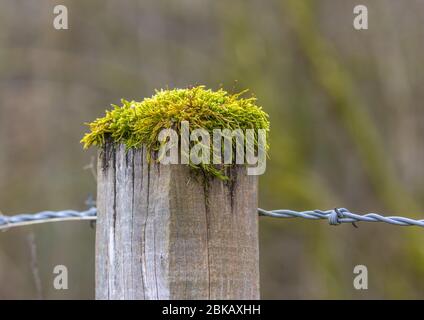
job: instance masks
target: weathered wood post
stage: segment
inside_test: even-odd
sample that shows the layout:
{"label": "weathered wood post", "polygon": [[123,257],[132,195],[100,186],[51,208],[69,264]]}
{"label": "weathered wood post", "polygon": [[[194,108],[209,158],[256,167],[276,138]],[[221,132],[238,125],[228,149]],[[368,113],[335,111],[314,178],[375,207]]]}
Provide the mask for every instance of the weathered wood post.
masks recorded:
{"label": "weathered wood post", "polygon": [[187,165],[165,165],[146,161],[146,148],[125,151],[125,146],[108,143],[99,153],[98,166],[98,189],[97,202],[98,212],[96,238],[96,299],[259,299],[259,271],[257,189],[257,177],[247,175],[245,166],[232,166],[228,173],[232,179],[229,183],[216,178],[207,182],[194,176]]}
{"label": "weathered wood post", "polygon": [[255,97],[243,98],[242,93],[230,94],[221,89],[214,91],[199,86],[190,88],[157,91],[155,95],[140,102],[122,100],[123,105],[115,107],[89,125],[91,131],[82,138],[85,147],[99,146],[96,239],[96,299],[259,299],[258,198],[258,175],[265,171],[266,149],[266,133],[269,129],[268,115],[257,105]]}

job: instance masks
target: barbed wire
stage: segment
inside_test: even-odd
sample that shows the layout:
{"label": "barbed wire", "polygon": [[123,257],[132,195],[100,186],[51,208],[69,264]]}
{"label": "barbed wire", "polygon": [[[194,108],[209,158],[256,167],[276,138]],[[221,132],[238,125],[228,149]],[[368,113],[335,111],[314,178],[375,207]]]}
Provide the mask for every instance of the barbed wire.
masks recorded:
{"label": "barbed wire", "polygon": [[330,225],[338,225],[342,223],[353,223],[356,227],[355,222],[384,222],[390,224],[401,226],[417,226],[424,227],[424,220],[416,220],[409,218],[397,216],[384,216],[374,213],[370,213],[362,215],[353,213],[345,208],[337,208],[330,210],[320,210],[298,211],[284,209],[282,210],[273,210],[269,211],[258,208],[259,215],[280,218],[300,218],[316,220],[323,219],[327,219]]}
{"label": "barbed wire", "polygon": [[9,228],[33,224],[51,222],[67,221],[78,220],[96,220],[97,209],[95,207],[91,207],[90,209],[83,211],[68,210],[58,211],[44,211],[34,214],[22,214],[11,216],[0,215],[0,230],[9,229]]}
{"label": "barbed wire", "polygon": [[[338,225],[344,223],[352,223],[356,227],[356,222],[384,222],[390,224],[401,226],[417,226],[424,227],[424,220],[416,220],[409,218],[397,216],[384,216],[374,213],[370,213],[362,215],[350,212],[347,208],[337,208],[329,210],[320,210],[296,211],[287,209],[273,210],[270,211],[258,208],[258,215],[278,218],[301,218],[315,220],[319,220],[324,219],[328,221],[330,225]],[[45,211],[34,214],[22,214],[11,216],[0,215],[0,230],[8,229],[14,227],[40,223],[79,220],[87,220],[92,221],[96,220],[97,208],[92,206],[90,209],[83,211],[68,210],[60,211]]]}

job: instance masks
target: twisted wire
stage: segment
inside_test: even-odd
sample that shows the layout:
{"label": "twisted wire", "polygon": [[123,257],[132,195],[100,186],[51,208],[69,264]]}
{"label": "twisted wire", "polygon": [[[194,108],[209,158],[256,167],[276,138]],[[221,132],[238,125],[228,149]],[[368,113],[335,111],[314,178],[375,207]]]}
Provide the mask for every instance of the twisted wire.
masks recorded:
{"label": "twisted wire", "polygon": [[[350,212],[347,208],[337,208],[329,210],[319,210],[297,211],[287,209],[271,210],[270,211],[258,208],[258,212],[260,216],[265,216],[277,218],[301,218],[315,220],[326,219],[330,225],[338,225],[344,223],[367,222],[381,222],[401,226],[415,226],[424,227],[424,219],[419,220],[398,216],[383,216],[376,213],[370,213],[362,215]],[[0,230],[9,228],[38,223],[77,220],[96,220],[97,209],[94,206],[89,209],[84,211],[67,210],[59,211],[45,211],[34,214],[22,214],[11,216],[0,215]]]}
{"label": "twisted wire", "polygon": [[390,224],[401,226],[417,226],[424,227],[424,219],[420,220],[397,216],[383,216],[376,213],[370,213],[362,215],[350,212],[347,208],[337,208],[330,210],[320,210],[298,211],[284,209],[267,211],[259,208],[258,211],[259,215],[280,218],[301,218],[314,220],[327,219],[330,225],[338,225],[342,223],[369,222],[384,222]]}
{"label": "twisted wire", "polygon": [[34,214],[22,214],[11,216],[0,215],[0,229],[7,229],[13,227],[38,223],[53,222],[61,221],[78,220],[95,220],[96,218],[97,209],[95,207],[91,207],[90,209],[83,211],[68,210],[58,211],[44,211]]}

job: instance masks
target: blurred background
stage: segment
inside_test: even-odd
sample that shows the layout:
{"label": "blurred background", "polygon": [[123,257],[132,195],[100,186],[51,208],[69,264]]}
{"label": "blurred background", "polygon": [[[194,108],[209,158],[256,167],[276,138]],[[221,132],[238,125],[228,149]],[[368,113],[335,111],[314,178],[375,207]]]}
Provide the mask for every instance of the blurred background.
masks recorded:
{"label": "blurred background", "polygon": [[[105,109],[122,98],[139,100],[152,95],[155,88],[180,87],[197,84],[237,91],[250,88],[271,119],[271,149],[266,173],[260,179],[260,207],[268,209],[287,208],[300,210],[322,208],[346,207],[355,212],[376,212],[420,218],[424,217],[424,109],[422,105],[424,98],[424,1],[368,0],[355,1],[241,0],[224,1],[220,0],[134,0],[48,1],[0,0],[0,210],[7,215],[45,210],[84,209],[87,196],[96,194],[96,183],[90,169],[96,150],[83,151],[79,141],[87,129],[83,124],[102,115]],[[424,231],[417,227],[404,228],[385,224],[359,223],[358,230],[349,225],[333,227],[324,222],[260,218],[261,295],[266,299],[371,299],[424,299]],[[16,228],[0,234],[0,299],[94,299],[94,230],[88,222],[67,222]],[[358,4],[367,5],[369,12],[369,30],[358,31],[353,28],[353,7]],[[358,291],[353,288],[354,267],[360,264],[368,266],[369,290]],[[69,267],[69,290],[53,289],[54,267],[60,264]],[[53,8],[60,3],[68,7],[69,30],[55,30]]]}

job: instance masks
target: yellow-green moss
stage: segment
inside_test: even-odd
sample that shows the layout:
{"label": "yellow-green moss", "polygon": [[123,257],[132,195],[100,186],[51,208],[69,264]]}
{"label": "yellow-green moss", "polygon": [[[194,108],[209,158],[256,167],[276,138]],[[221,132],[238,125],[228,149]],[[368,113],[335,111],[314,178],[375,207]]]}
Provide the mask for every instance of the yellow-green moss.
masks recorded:
{"label": "yellow-green moss", "polygon": [[[108,136],[116,143],[123,143],[128,148],[138,148],[145,145],[149,151],[157,151],[160,145],[157,139],[159,133],[162,129],[171,128],[179,133],[181,121],[188,121],[190,125],[190,130],[201,128],[205,129],[212,135],[212,129],[265,129],[268,133],[269,129],[268,115],[257,105],[255,97],[242,98],[246,91],[235,94],[231,94],[221,89],[214,91],[201,86],[191,88],[156,91],[155,95],[140,102],[122,100],[122,106],[112,105],[113,109],[106,112],[105,116],[97,119],[93,122],[88,124],[90,130],[81,141],[86,149],[91,146],[103,147]],[[209,175],[225,179],[222,170],[211,164],[197,166],[190,164],[194,169],[199,169]]]}

